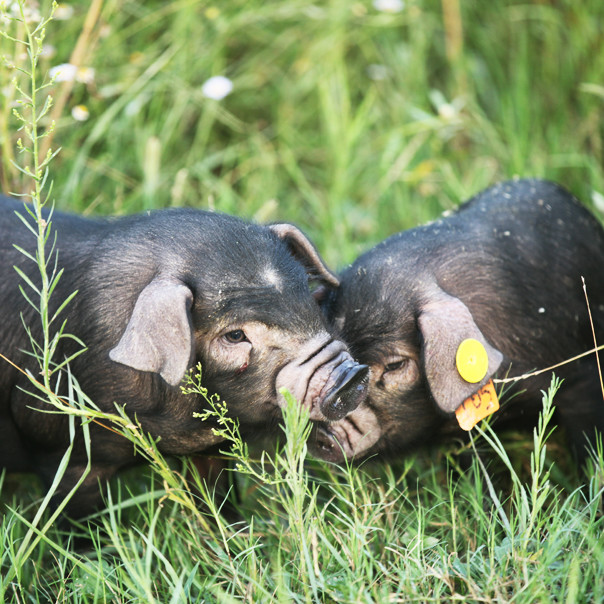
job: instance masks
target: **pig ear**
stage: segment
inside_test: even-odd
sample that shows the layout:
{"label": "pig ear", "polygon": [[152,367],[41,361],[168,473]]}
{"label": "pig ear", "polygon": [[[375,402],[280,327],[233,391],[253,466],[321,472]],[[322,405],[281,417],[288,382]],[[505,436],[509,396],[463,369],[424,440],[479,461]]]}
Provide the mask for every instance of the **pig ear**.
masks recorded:
{"label": "pig ear", "polygon": [[156,278],[142,290],[137,300],[128,324],[117,346],[110,351],[109,355],[112,360],[142,371],[158,373],[169,385],[176,386],[182,380],[191,360],[193,349],[193,335],[190,317],[190,310],[193,299],[192,291],[180,281],[170,278]]}
{"label": "pig ear", "polygon": [[339,281],[335,274],[330,271],[324,263],[320,256],[311,242],[298,228],[293,225],[285,223],[268,225],[268,228],[287,244],[293,256],[303,265],[310,276],[331,287],[339,287]]}
{"label": "pig ear", "polygon": [[[475,322],[469,310],[462,301],[439,290],[436,296],[431,296],[431,300],[423,305],[418,321],[423,341],[423,361],[425,373],[431,393],[440,409],[446,412],[454,412],[464,400],[473,394],[488,381],[499,367],[503,359],[503,354],[488,343]],[[470,383],[462,378],[456,366],[456,354],[461,343],[467,339],[474,339],[481,343],[488,355],[488,366],[485,377],[479,383]]]}

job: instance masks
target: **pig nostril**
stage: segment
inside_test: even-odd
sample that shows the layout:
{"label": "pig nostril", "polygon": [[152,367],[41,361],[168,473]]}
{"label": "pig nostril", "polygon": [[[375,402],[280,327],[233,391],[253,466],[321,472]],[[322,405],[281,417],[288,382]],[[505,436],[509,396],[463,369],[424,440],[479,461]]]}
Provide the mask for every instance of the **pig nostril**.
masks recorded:
{"label": "pig nostril", "polygon": [[320,448],[325,451],[329,452],[334,448],[334,444],[333,442],[321,441],[319,444]]}
{"label": "pig nostril", "polygon": [[367,385],[369,369],[367,365],[362,365],[355,363],[351,364],[347,363],[340,371],[335,385],[329,394],[325,398],[321,404],[321,410],[325,417],[330,420],[337,420],[341,419],[356,408],[365,398],[367,394]]}
{"label": "pig nostril", "polygon": [[324,426],[321,425],[320,424],[315,434],[316,440],[316,446],[321,450],[326,453],[331,453],[335,447],[335,443],[329,431]]}

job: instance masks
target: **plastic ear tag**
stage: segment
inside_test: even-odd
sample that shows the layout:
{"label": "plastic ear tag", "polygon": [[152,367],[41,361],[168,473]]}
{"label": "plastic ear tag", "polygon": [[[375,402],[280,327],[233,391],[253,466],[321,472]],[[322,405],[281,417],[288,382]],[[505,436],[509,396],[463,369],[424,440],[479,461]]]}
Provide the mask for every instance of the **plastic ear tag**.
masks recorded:
{"label": "plastic ear tag", "polygon": [[463,430],[468,431],[472,429],[478,422],[492,414],[499,409],[499,403],[494,384],[492,380],[490,380],[474,394],[465,400],[455,411],[458,423]]}
{"label": "plastic ear tag", "polygon": [[482,343],[475,339],[465,339],[459,346],[456,355],[456,366],[459,373],[464,380],[470,383],[477,383],[483,380],[487,373],[489,362],[488,355],[486,350]]}

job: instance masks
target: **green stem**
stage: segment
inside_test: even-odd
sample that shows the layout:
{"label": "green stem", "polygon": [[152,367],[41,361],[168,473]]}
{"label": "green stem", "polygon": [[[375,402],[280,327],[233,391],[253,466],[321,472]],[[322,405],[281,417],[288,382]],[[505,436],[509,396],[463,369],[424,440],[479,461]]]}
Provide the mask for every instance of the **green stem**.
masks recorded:
{"label": "green stem", "polygon": [[42,184],[44,180],[44,172],[47,168],[42,169],[42,165],[39,158],[39,144],[42,137],[39,134],[37,93],[38,89],[37,66],[40,52],[41,38],[37,39],[33,36],[37,30],[32,31],[25,20],[24,5],[20,4],[21,15],[24,21],[28,44],[30,61],[30,74],[31,94],[29,102],[31,112],[30,135],[32,146],[32,158],[33,164],[32,175],[34,188],[31,195],[38,227],[37,246],[37,254],[38,266],[41,278],[40,311],[43,334],[43,356],[41,364],[44,386],[50,390],[50,335],[48,315],[48,305],[50,293],[50,283],[47,271],[46,246],[48,224],[42,214],[44,203],[42,199]]}

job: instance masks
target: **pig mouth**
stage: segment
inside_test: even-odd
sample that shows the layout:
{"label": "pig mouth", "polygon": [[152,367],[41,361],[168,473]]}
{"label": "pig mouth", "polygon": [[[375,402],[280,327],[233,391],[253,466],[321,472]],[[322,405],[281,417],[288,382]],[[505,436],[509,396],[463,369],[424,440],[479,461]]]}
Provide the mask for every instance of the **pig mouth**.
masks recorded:
{"label": "pig mouth", "polygon": [[346,460],[359,459],[367,455],[375,444],[380,440],[381,430],[376,414],[366,405],[361,405],[354,411],[342,419],[334,422],[315,422],[308,443],[309,450],[313,456],[331,462],[338,463]]}

